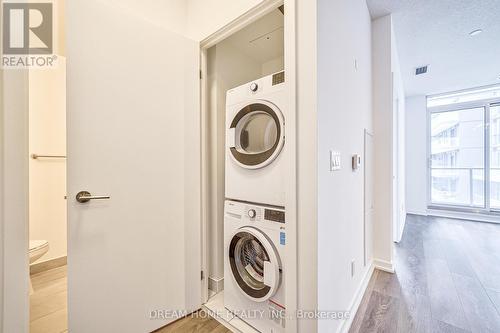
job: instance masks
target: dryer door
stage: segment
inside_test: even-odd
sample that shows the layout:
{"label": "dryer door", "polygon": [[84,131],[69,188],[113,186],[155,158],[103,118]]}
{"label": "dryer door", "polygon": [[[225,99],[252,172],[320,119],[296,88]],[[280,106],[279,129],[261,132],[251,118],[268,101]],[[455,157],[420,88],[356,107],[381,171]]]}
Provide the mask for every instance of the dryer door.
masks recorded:
{"label": "dryer door", "polygon": [[236,114],[231,123],[228,130],[229,136],[228,144],[233,160],[242,167],[249,169],[256,169],[261,168],[271,163],[279,154],[284,144],[284,123],[283,116],[279,109],[273,104],[269,102],[261,100],[256,100],[243,108]]}
{"label": "dryer door", "polygon": [[279,286],[281,277],[279,257],[274,246],[267,236],[259,230],[252,227],[244,227],[237,230],[233,235],[229,244],[229,262],[231,269],[232,275],[241,291],[250,299],[257,302],[262,302],[267,300],[274,295]]}

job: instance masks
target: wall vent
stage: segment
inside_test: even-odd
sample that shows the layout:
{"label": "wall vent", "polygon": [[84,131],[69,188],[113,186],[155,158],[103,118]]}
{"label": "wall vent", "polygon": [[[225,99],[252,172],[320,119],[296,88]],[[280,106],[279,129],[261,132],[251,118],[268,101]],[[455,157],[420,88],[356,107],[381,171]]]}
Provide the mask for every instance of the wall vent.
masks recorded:
{"label": "wall vent", "polygon": [[416,68],[415,73],[415,75],[421,75],[427,73],[428,69],[428,65],[424,66],[423,66]]}

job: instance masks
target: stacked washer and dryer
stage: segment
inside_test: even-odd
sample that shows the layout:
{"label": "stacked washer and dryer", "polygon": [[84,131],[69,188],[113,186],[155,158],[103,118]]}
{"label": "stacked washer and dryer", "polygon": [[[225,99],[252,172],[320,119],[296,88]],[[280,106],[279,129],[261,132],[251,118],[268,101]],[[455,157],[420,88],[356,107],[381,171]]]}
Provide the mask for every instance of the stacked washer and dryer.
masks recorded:
{"label": "stacked washer and dryer", "polygon": [[285,82],[284,72],[279,72],[229,90],[226,97],[226,131],[225,186],[226,199],[224,210],[224,279],[225,283],[224,307],[261,332],[272,333],[285,332],[285,291],[284,278],[285,270],[283,266],[286,240],[285,223],[285,160],[283,154],[285,150]]}

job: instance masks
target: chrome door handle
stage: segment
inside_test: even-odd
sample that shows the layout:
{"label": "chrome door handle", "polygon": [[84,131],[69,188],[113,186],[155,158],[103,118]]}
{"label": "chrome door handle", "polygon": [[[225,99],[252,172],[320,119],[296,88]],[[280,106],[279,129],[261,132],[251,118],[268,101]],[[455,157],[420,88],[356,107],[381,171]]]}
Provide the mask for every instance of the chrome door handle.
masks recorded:
{"label": "chrome door handle", "polygon": [[76,197],[76,201],[80,203],[85,203],[91,200],[97,200],[106,199],[110,199],[110,196],[92,196],[90,192],[86,191],[81,191],[77,193]]}

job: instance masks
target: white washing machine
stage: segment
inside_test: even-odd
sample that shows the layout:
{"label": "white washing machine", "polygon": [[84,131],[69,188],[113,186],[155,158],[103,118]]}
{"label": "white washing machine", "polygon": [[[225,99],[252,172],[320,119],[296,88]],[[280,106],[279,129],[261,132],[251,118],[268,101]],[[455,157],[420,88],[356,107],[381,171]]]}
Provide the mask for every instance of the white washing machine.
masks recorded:
{"label": "white washing machine", "polygon": [[226,98],[226,128],[225,195],[227,199],[238,200],[285,207],[285,161],[283,157],[285,148],[285,126],[286,110],[285,72],[279,72],[227,91]]}
{"label": "white washing machine", "polygon": [[285,293],[283,261],[286,238],[285,229],[285,210],[270,207],[231,201],[225,201],[224,239],[225,243],[224,284],[224,307],[262,333],[280,333],[285,331]]}

